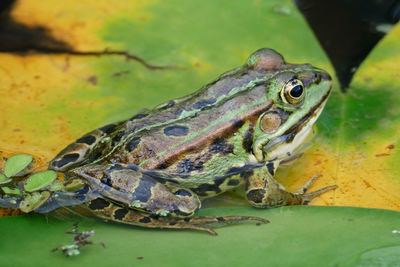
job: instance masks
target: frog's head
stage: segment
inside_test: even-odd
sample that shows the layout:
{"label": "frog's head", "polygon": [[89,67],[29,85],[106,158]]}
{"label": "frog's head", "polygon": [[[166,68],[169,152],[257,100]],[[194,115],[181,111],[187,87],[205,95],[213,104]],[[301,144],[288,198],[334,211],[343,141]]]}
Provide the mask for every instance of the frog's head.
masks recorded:
{"label": "frog's head", "polygon": [[308,64],[290,64],[286,63],[281,55],[270,49],[261,49],[252,54],[246,64],[255,70],[271,72],[276,72],[266,85],[266,101],[272,101],[272,107],[258,118],[254,133],[253,153],[258,161],[279,161],[291,156],[292,152],[303,143],[306,138],[312,131],[312,127],[321,113],[329,95],[331,88],[331,78],[329,74],[323,70],[314,67]]}

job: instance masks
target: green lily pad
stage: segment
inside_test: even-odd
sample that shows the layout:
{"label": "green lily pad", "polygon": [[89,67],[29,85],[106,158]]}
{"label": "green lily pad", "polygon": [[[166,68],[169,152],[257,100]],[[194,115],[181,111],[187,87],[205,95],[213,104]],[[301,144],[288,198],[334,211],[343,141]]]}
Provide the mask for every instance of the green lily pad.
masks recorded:
{"label": "green lily pad", "polygon": [[9,182],[12,180],[4,175],[5,174],[0,173],[0,184],[4,184]]}
{"label": "green lily pad", "polygon": [[1,187],[1,188],[5,194],[10,195],[20,195],[20,190],[16,188],[14,189],[12,189],[8,187]]}
{"label": "green lily pad", "polygon": [[52,183],[57,177],[57,173],[51,170],[45,170],[47,171],[40,172],[35,174],[31,176],[26,180],[26,184],[24,185],[24,189],[28,192],[32,192],[44,188]]}
{"label": "green lily pad", "polygon": [[30,155],[23,154],[19,154],[12,157],[7,160],[4,166],[4,174],[8,177],[18,176],[22,176],[27,173],[27,171],[32,163],[34,158]]}
{"label": "green lily pad", "polygon": [[[395,266],[400,242],[400,234],[393,234],[393,230],[400,230],[400,212],[384,210],[337,207],[298,206],[265,210],[246,207],[204,209],[198,215],[212,215],[221,216],[236,215],[257,216],[271,220],[269,224],[258,225],[253,222],[248,222],[216,228],[219,236],[212,236],[204,232],[185,230],[152,229],[105,223],[99,220],[82,220],[79,225],[80,231],[95,230],[95,235],[88,239],[95,244],[83,247],[78,257],[67,258],[60,252],[50,252],[53,248],[71,243],[73,236],[65,234],[76,220],[62,221],[51,217],[37,216],[24,216],[0,218],[0,235],[5,242],[0,242],[1,260],[11,266],[24,265],[37,266],[69,266],[77,264],[81,266],[109,266],[114,264],[120,266],[295,266],[377,266]],[[100,242],[104,242],[106,248],[101,247]]]}

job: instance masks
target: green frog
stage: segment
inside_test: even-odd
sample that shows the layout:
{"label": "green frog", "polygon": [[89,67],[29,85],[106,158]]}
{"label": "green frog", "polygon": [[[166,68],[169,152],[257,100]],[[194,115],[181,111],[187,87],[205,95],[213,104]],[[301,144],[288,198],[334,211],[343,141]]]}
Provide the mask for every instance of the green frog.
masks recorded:
{"label": "green frog", "polygon": [[253,207],[262,208],[306,204],[315,197],[336,187],[330,186],[311,193],[306,192],[316,178],[312,179],[296,192],[289,192],[273,178],[279,164],[293,157],[295,151],[312,131],[312,127],[323,109],[331,90],[331,78],[327,72],[307,64],[288,64],[279,53],[271,49],[261,49],[251,54],[244,65],[227,72],[212,82],[190,95],[169,101],[150,110],[144,110],[127,120],[99,128],[83,136],[60,152],[49,164],[50,169],[66,173],[66,183],[86,185],[87,191],[82,193],[84,206],[95,215],[107,220],[146,227],[205,230],[212,234],[217,234],[206,225],[213,223],[226,223],[247,220],[268,221],[259,217],[237,216],[219,217],[215,216],[193,217],[201,206],[201,201],[244,185],[246,199]]}

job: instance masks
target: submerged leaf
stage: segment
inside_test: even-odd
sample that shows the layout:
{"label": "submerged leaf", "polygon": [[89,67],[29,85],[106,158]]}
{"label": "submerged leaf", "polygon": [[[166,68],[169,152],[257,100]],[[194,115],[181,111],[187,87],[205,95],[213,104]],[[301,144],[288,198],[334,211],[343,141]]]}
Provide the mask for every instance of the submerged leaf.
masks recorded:
{"label": "submerged leaf", "polygon": [[4,166],[4,174],[8,177],[18,176],[22,176],[27,173],[27,169],[29,168],[33,161],[33,157],[30,155],[23,154],[19,154],[14,156],[13,156],[7,160]]}
{"label": "submerged leaf", "polygon": [[32,192],[38,190],[39,190],[48,186],[57,178],[57,173],[51,170],[45,170],[47,171],[40,172],[35,174],[31,176],[26,180],[26,184],[24,185],[24,189],[28,192]]}
{"label": "submerged leaf", "polygon": [[[399,212],[385,210],[335,207],[296,206],[265,210],[250,208],[218,208],[201,210],[198,216],[230,216],[237,215],[262,217],[271,220],[270,224],[258,226],[254,223],[248,222],[235,225],[229,225],[217,228],[218,236],[214,237],[206,233],[188,230],[146,229],[139,227],[104,223],[98,220],[80,221],[80,227],[93,229],[97,232],[92,242],[102,241],[107,244],[107,250],[98,245],[85,248],[78,265],[87,266],[133,266],[137,257],[143,257],[140,266],[289,266],[393,266],[393,260],[399,257],[394,252],[399,249],[400,235],[391,233],[395,229],[399,229],[400,221]],[[47,260],[46,266],[70,266],[71,262],[67,261],[61,253],[55,254],[49,251],[61,244],[66,244],[67,240],[63,233],[70,228],[70,222],[49,217],[37,216],[0,217],[0,236],[8,242],[2,248],[2,261],[14,266],[18,265],[43,266],[43,261]],[[379,258],[380,263],[376,264]]]}

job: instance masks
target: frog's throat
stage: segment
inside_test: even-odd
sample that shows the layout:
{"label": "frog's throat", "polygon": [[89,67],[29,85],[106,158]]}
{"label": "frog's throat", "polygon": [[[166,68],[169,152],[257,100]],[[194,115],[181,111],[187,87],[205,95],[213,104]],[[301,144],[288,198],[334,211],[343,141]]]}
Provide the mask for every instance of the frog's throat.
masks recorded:
{"label": "frog's throat", "polygon": [[316,106],[316,108],[307,113],[301,120],[292,127],[283,133],[278,133],[271,137],[262,138],[256,141],[253,152],[258,162],[266,160],[283,160],[304,142],[312,131],[312,127],[320,115],[327,101],[327,96],[322,101],[320,105]]}

